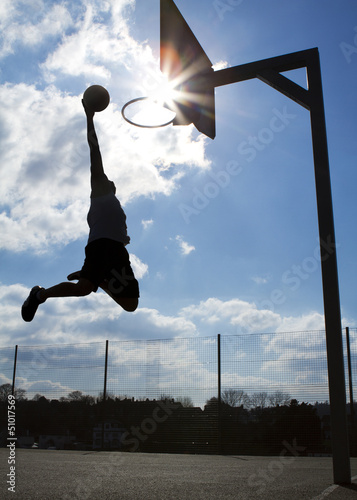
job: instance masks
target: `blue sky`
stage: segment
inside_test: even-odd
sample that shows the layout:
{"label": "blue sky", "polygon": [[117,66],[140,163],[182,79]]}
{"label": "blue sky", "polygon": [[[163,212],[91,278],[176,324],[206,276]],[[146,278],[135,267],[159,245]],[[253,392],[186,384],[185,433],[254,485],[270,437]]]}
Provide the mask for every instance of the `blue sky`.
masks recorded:
{"label": "blue sky", "polygon": [[[98,0],[50,1],[2,0],[0,8],[0,139],[1,143],[0,224],[0,346],[41,345],[109,340],[163,339],[272,332],[316,330],[324,328],[317,218],[309,112],[256,79],[216,89],[217,138],[213,141],[199,134],[193,127],[169,127],[157,130],[138,130],[122,120],[120,110],[129,99],[146,95],[157,87],[159,80],[159,0]],[[328,2],[321,0],[264,1],[260,0],[177,0],[177,5],[217,69],[316,47],[320,50],[331,171],[343,326],[357,326],[356,307],[355,222],[357,215],[355,196],[357,147],[356,138],[357,8],[355,1]],[[89,202],[89,159],[81,97],[90,84],[105,85],[111,96],[111,105],[95,117],[106,172],[117,183],[117,193],[126,211],[132,263],[140,283],[141,299],[136,313],[124,313],[103,292],[80,299],[52,299],[42,306],[31,325],[21,321],[20,308],[33,285],[51,286],[82,266],[88,229],[86,219]],[[290,76],[301,85],[305,85],[306,75],[300,70]],[[251,137],[258,137],[258,147],[246,149]],[[280,131],[271,130],[272,119],[280,120]],[[357,348],[356,338],[352,338],[353,349]]]}

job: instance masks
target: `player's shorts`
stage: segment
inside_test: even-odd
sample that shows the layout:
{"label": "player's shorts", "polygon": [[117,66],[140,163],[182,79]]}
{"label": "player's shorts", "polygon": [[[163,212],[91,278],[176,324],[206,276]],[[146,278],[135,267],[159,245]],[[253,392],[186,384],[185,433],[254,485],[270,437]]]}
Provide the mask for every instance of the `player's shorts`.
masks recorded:
{"label": "player's shorts", "polygon": [[103,281],[107,281],[106,285],[111,293],[114,297],[139,298],[139,286],[130,264],[129,255],[125,247],[122,243],[109,239],[101,238],[91,242],[86,246],[85,251],[86,256],[83,267],[80,272],[80,277],[87,279],[95,286],[95,293]]}

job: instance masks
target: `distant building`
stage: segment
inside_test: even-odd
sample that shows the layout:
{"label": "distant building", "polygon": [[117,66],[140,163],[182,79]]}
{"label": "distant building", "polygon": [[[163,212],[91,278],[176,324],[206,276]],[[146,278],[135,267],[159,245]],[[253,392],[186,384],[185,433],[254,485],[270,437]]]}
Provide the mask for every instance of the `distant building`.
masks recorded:
{"label": "distant building", "polygon": [[[119,422],[115,420],[107,420],[103,424],[99,424],[93,428],[93,449],[101,449],[103,444],[104,449],[118,450],[121,449],[121,439],[122,435],[126,432],[126,429],[119,425]],[[102,443],[102,437],[104,431],[104,439]]]}
{"label": "distant building", "polygon": [[75,436],[63,435],[40,435],[39,440],[39,448],[44,449],[55,449],[60,450],[67,449],[71,449],[76,439]]}
{"label": "distant building", "polygon": [[35,438],[32,436],[19,436],[17,439],[17,446],[20,448],[30,448],[34,445],[35,441]]}

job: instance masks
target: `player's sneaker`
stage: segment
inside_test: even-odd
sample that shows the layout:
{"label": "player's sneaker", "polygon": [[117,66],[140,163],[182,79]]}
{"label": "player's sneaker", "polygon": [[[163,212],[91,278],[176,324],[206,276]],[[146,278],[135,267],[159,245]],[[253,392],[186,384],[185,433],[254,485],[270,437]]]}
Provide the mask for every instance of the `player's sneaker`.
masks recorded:
{"label": "player's sneaker", "polygon": [[23,304],[21,312],[23,320],[27,322],[31,322],[34,317],[38,307],[42,302],[37,298],[37,293],[43,288],[39,286],[36,286],[32,288],[28,297]]}

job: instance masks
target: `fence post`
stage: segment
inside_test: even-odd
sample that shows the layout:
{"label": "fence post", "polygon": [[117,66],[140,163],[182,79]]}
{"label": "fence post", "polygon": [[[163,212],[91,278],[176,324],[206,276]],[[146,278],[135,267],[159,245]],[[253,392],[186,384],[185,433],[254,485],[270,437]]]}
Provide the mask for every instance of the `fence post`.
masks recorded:
{"label": "fence post", "polygon": [[16,345],[15,348],[14,362],[13,373],[12,390],[12,395],[16,394],[15,393],[15,383],[16,375],[17,359],[18,345]]}
{"label": "fence post", "polygon": [[218,420],[218,453],[222,453],[222,436],[221,413],[221,336],[219,333],[217,336],[217,347],[218,363],[217,361],[218,366],[217,371],[218,369],[218,398],[217,396],[218,404],[218,410],[217,414]]}
{"label": "fence post", "polygon": [[106,341],[105,361],[104,378],[103,398],[102,405],[102,445],[101,447],[103,451],[104,447],[104,428],[105,412],[106,400],[107,382],[107,378],[108,358],[108,348],[109,342],[107,339]]}

